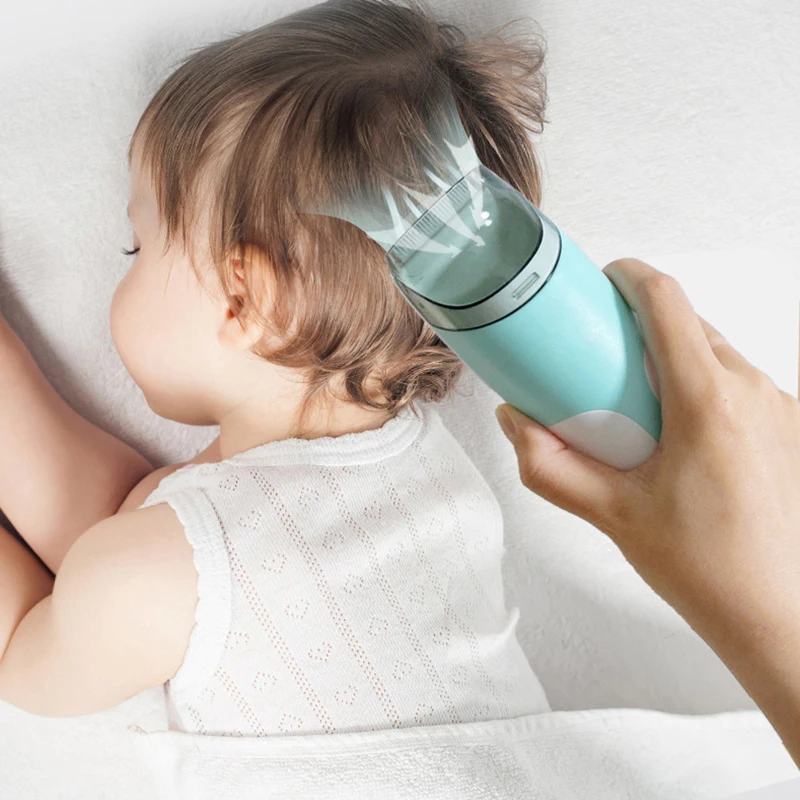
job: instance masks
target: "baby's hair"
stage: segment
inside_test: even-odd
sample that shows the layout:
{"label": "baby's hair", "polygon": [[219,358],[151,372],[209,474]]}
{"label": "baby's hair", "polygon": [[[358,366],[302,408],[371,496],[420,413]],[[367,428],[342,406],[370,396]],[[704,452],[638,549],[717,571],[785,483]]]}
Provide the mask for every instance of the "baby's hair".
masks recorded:
{"label": "baby's hair", "polygon": [[[529,134],[542,132],[547,95],[543,66],[545,48],[538,30],[508,33],[511,23],[480,38],[470,38],[457,26],[436,20],[420,0],[400,4],[386,0],[330,0],[190,53],[156,92],[135,128],[128,157],[139,140],[143,165],[151,171],[159,210],[166,226],[168,247],[179,231],[185,251],[192,253],[193,220],[208,213],[208,250],[231,308],[238,314],[253,314],[281,346],[253,350],[273,363],[302,370],[308,381],[307,405],[319,391],[336,383],[338,395],[348,401],[393,413],[416,400],[439,401],[447,396],[462,369],[459,360],[415,313],[392,283],[381,247],[355,226],[331,217],[298,213],[343,186],[402,165],[404,156],[445,92],[451,94],[480,160],[534,203],[541,201],[541,171]],[[263,288],[265,279],[272,281],[278,301],[265,312]],[[242,258],[244,289],[236,288],[235,257]]]}

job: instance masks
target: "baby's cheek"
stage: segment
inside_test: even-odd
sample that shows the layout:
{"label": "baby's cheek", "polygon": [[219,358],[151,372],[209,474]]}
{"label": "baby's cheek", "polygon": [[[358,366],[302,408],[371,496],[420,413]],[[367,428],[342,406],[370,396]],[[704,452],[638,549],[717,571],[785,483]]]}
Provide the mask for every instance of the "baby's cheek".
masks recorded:
{"label": "baby's cheek", "polygon": [[121,356],[121,345],[124,339],[124,327],[123,323],[124,319],[127,274],[116,288],[112,297],[109,314],[109,320],[111,335],[116,347]]}
{"label": "baby's cheek", "polygon": [[141,378],[140,371],[141,351],[144,344],[141,340],[142,332],[148,328],[141,316],[142,310],[136,299],[130,271],[118,285],[113,295],[110,310],[110,329],[113,341],[121,359],[134,380],[139,383]]}

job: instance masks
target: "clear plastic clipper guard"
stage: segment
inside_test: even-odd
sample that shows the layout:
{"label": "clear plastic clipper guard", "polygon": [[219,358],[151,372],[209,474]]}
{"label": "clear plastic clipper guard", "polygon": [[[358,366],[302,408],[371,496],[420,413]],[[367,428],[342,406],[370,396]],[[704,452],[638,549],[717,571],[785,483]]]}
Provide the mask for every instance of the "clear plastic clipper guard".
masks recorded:
{"label": "clear plastic clipper guard", "polygon": [[340,199],[320,213],[344,219],[358,226],[387,251],[386,260],[396,284],[419,313],[434,327],[453,330],[463,330],[487,325],[515,311],[543,286],[558,260],[560,240],[557,228],[525,197],[479,161],[471,139],[466,134],[452,97],[446,97],[427,129],[427,138],[415,149],[416,163],[407,165],[406,176],[391,176],[375,191],[365,189]]}
{"label": "clear plastic clipper guard", "polygon": [[387,253],[387,261],[394,277],[410,289],[437,304],[456,307],[469,306],[484,300],[510,282],[520,269],[529,262],[541,243],[542,227],[539,217],[520,204],[512,188],[484,166],[479,165],[456,184],[419,218]]}

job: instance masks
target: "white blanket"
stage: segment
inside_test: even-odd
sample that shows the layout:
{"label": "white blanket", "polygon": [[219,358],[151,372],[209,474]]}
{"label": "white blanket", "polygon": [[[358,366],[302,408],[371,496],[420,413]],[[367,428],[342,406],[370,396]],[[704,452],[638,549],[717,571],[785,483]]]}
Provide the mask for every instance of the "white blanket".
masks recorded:
{"label": "white blanket", "polygon": [[690,800],[719,798],[794,776],[796,769],[759,712],[730,712],[712,716],[690,717],[651,711],[616,709],[551,713],[504,721],[366,733],[268,739],[197,736],[171,732],[143,734],[141,744],[161,800],[372,800],[379,797],[400,800],[546,800],[561,798],[596,800]]}
{"label": "white blanket", "polygon": [[420,800],[585,800],[689,800],[723,797],[795,778],[798,772],[769,724],[758,710],[692,716],[637,709],[608,709],[556,712],[506,721],[327,736],[247,738],[192,735],[168,731],[161,689],[142,693],[109,712],[70,719],[41,719],[0,702],[0,796],[5,800],[255,800],[337,800]]}
{"label": "white blanket", "polygon": [[[550,121],[541,142],[546,170],[545,211],[599,263],[624,255],[647,257],[659,266],[685,270],[709,317],[749,348],[748,353],[786,386],[796,357],[796,297],[790,266],[798,236],[800,152],[794,143],[800,120],[794,77],[800,70],[800,17],[795,0],[716,2],[631,3],[626,0],[473,0],[433,0],[432,5],[477,30],[521,14],[539,18],[549,41]],[[211,429],[190,429],[155,418],[125,373],[111,343],[106,318],[111,292],[128,264],[118,248],[132,246],[125,214],[129,186],[124,154],[135,122],[155,88],[188,48],[265,22],[310,0],[187,0],[122,2],[35,0],[4,7],[0,29],[0,308],[25,340],[55,386],[81,413],[138,446],[158,463],[190,457],[215,434]],[[640,707],[695,715],[752,708],[752,703],[710,649],[636,576],[613,545],[588,526],[533,497],[518,484],[515,459],[491,417],[497,398],[468,379],[444,413],[446,421],[492,484],[504,507],[508,553],[506,575],[510,602],[521,607],[520,638],[556,709]],[[736,790],[734,775],[744,775],[753,787],[783,779],[788,770],[758,713],[684,718],[608,711],[556,717],[533,734],[534,752],[580,754],[586,741],[595,748],[584,772],[576,761],[554,759],[552,768],[600,797],[614,774],[620,796],[641,786],[648,771],[678,780],[703,782],[704,757],[722,795]],[[0,703],[0,798],[148,798],[125,725],[153,711],[145,694],[108,713],[72,720],[39,720]],[[617,773],[603,771],[604,740]],[[616,733],[599,735],[601,720],[614,720]],[[717,739],[730,751],[728,781]]]}

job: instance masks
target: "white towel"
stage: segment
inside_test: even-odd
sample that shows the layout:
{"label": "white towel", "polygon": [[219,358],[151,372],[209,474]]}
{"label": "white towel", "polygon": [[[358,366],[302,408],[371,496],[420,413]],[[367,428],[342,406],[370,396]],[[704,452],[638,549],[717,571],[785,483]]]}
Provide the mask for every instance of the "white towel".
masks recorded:
{"label": "white towel", "polygon": [[796,769],[760,712],[738,712],[692,717],[641,710],[617,709],[549,713],[503,721],[349,734],[263,738],[200,736],[171,732],[134,734],[161,800],[371,800],[378,797],[399,800],[549,800],[555,798],[597,800],[691,800],[717,798],[795,777]]}
{"label": "white towel", "polygon": [[0,796],[5,800],[178,800],[243,800],[277,798],[281,800],[355,800],[381,798],[388,800],[488,800],[690,800],[720,798],[795,778],[798,772],[770,725],[759,711],[728,712],[714,715],[675,715],[639,709],[616,709],[558,712],[506,721],[326,736],[293,736],[257,738],[198,736],[168,731],[162,689],[141,693],[111,711],[69,719],[41,719],[0,702]]}

